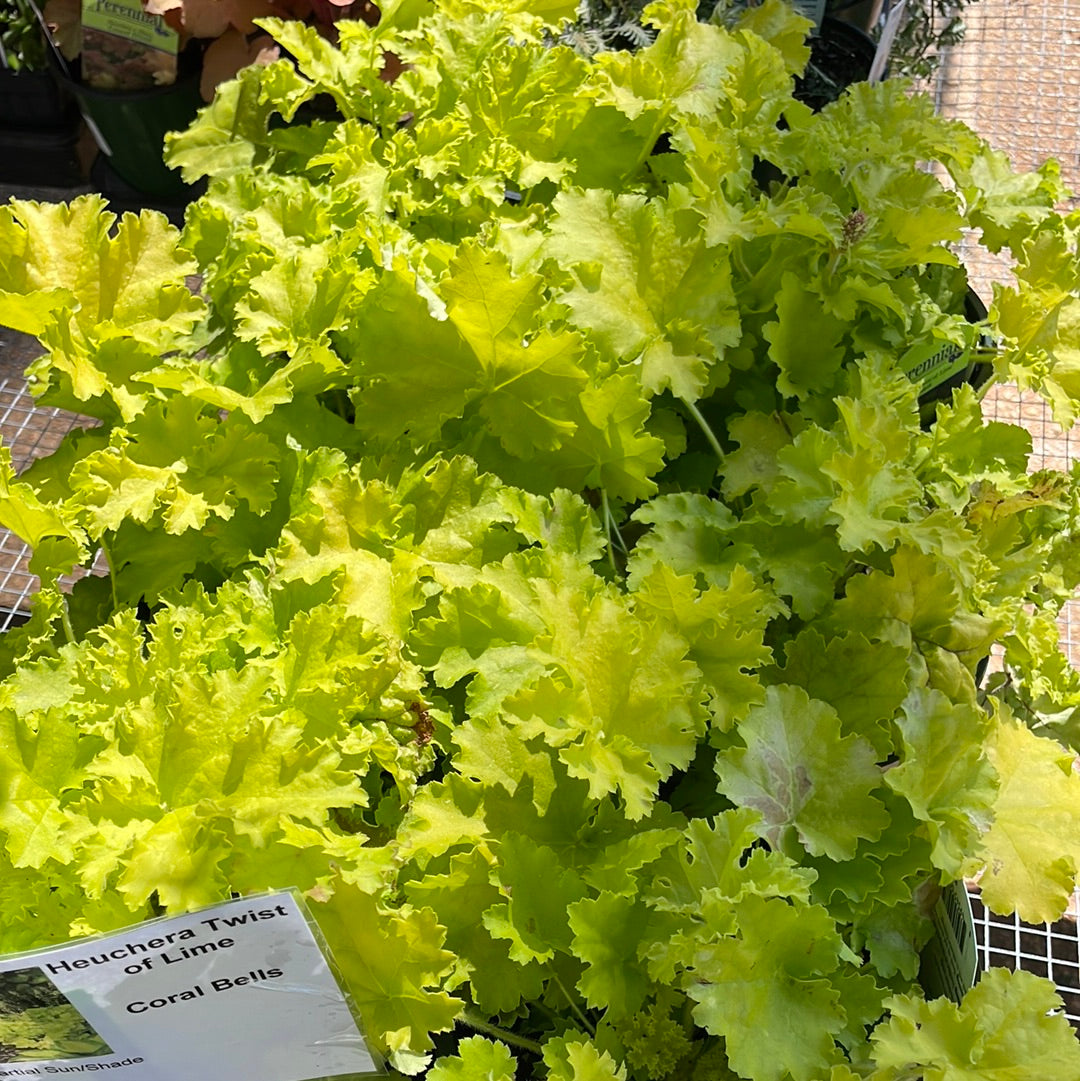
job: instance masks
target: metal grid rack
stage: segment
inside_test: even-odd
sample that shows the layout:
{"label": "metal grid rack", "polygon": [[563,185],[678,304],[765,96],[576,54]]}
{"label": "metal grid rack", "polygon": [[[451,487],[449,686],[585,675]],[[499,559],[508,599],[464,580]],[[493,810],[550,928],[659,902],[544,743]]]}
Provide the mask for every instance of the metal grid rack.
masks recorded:
{"label": "metal grid rack", "polygon": [[[1029,471],[1047,469],[1068,472],[1072,465],[1080,460],[1080,425],[1067,432],[1054,421],[1046,404],[1031,392],[1021,392],[1013,385],[999,385],[992,388],[984,402],[984,414],[987,419],[1022,425],[1032,436],[1032,449],[1029,461]],[[1074,667],[1080,668],[1080,600],[1065,606],[1058,620],[1061,633],[1062,647]]]}
{"label": "metal grid rack", "polygon": [[1080,6],[1073,0],[979,0],[965,9],[966,34],[961,44],[949,50],[941,67],[936,94],[940,111],[973,127],[996,147],[1007,152],[1017,168],[1033,168],[1053,156],[1061,163],[1064,182],[1075,190],[1080,186],[1080,163],[1074,153],[1080,142],[1080,118],[1074,106],[1080,90]]}
{"label": "metal grid rack", "polygon": [[1052,924],[1037,926],[1025,924],[1015,917],[1000,917],[984,908],[977,894],[971,897],[980,971],[992,967],[1020,968],[1053,981],[1064,1003],[1065,1015],[1074,1027],[1080,1027],[1080,946],[1075,918],[1067,917]]}
{"label": "metal grid rack", "polygon": [[[29,394],[21,370],[37,353],[36,342],[0,329],[0,435],[10,455],[17,474],[34,460],[54,451],[68,432],[85,422],[77,416],[54,408],[39,408]],[[37,587],[38,581],[27,566],[31,554],[28,546],[8,530],[0,528],[0,632],[23,620],[29,607],[29,599]]]}

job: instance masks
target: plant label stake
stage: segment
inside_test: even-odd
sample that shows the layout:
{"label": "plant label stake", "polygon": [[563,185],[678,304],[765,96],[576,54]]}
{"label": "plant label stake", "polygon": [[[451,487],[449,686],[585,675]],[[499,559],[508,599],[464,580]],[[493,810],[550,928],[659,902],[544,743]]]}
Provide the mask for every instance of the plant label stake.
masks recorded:
{"label": "plant label stake", "polygon": [[380,1072],[360,1030],[356,1014],[329,966],[324,945],[297,892],[283,890],[236,900],[52,948],[0,958],[0,1079],[99,1070],[127,1081],[230,1081],[255,1076],[261,1081],[344,1081]]}
{"label": "plant label stake", "polygon": [[971,903],[962,881],[955,881],[943,888],[930,915],[934,930],[934,937],[923,950],[920,960],[920,982],[928,997],[947,997],[958,1004],[974,984],[978,965]]}
{"label": "plant label stake", "polygon": [[897,6],[891,10],[885,22],[878,44],[867,82],[873,83],[881,81],[884,77],[885,70],[891,53],[892,47],[903,20],[908,0],[902,0]]}

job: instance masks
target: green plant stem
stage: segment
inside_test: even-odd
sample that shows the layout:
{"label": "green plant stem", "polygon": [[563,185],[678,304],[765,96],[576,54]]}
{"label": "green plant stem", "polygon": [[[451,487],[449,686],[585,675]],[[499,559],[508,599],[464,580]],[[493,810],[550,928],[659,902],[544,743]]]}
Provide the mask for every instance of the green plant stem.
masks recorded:
{"label": "green plant stem", "polygon": [[67,644],[74,646],[76,639],[70,619],[67,600],[67,596],[61,595],[61,604],[60,608],[61,620]]}
{"label": "green plant stem", "polygon": [[603,509],[610,533],[614,540],[615,545],[624,555],[628,554],[628,549],[611,509],[610,504],[606,490],[602,489],[601,492]]}
{"label": "green plant stem", "polygon": [[607,504],[606,493],[603,494],[603,514],[605,531],[607,544],[608,559],[613,574],[617,574],[617,567],[611,530],[611,524],[609,516],[607,512]]}
{"label": "green plant stem", "polygon": [[562,982],[557,972],[553,968],[551,971],[552,978],[557,987],[560,989],[567,1000],[573,1012],[590,1036],[595,1037],[596,1033],[595,1027],[590,1021]]}
{"label": "green plant stem", "polygon": [[537,1042],[510,1032],[477,1017],[468,1010],[464,1010],[458,1019],[476,1031],[502,1041],[508,1044],[538,1055],[542,1053],[542,1046]]}
{"label": "green plant stem", "polygon": [[724,461],[725,455],[714,432],[695,403],[683,398],[682,402],[692,417],[699,426],[720,462]]}
{"label": "green plant stem", "polygon": [[616,547],[625,556],[627,552],[627,548],[612,514],[606,489],[601,489],[602,511],[607,542],[609,563],[614,574],[618,574],[618,568],[615,558]]}
{"label": "green plant stem", "polygon": [[[1001,355],[1002,349],[978,347],[973,352],[973,359],[976,364],[980,361],[991,362]],[[982,386],[974,391],[976,399],[981,403],[991,389],[999,383],[999,377],[996,369]]]}
{"label": "green plant stem", "polygon": [[649,138],[635,164],[635,170],[640,169],[652,154],[655,145],[670,123],[670,117],[665,110],[657,118],[650,133]]}
{"label": "green plant stem", "polygon": [[119,608],[115,577],[115,566],[107,544],[103,535],[99,541],[100,548],[105,558],[109,573],[109,582],[110,586],[112,603],[115,612]]}

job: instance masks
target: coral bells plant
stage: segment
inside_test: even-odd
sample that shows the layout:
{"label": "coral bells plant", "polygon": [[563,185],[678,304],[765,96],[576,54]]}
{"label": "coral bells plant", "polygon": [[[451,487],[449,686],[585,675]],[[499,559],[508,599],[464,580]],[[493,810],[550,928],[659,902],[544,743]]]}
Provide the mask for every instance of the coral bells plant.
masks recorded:
{"label": "coral bells plant", "polygon": [[[453,0],[384,6],[378,25],[344,20],[335,46],[295,21],[264,23],[289,58],[243,71],[169,148],[189,180],[211,180],[178,232],[152,212],[116,220],[94,195],[61,207],[17,201],[0,210],[0,317],[43,343],[28,377],[40,401],[95,419],[18,477],[3,459],[1,520],[31,544],[41,584],[28,624],[4,636],[0,712],[0,949],[35,947],[277,886],[304,891],[394,1076],[574,1081],[894,1081],[1080,1077],[1080,1051],[1051,985],[1023,972],[991,971],[957,1004],[919,983],[931,907],[943,886],[976,874],[989,907],[1039,922],[1063,913],[1080,863],[1080,681],[1057,650],[1056,617],[1080,577],[1075,479],[1026,471],[1031,439],[1018,426],[986,421],[968,385],[927,414],[906,371],[943,348],[973,351],[992,333],[994,374],[1041,393],[1066,425],[1076,416],[1077,221],[1053,211],[1062,194],[1052,165],[1027,175],[902,85],[860,86],[816,115],[791,97],[807,26],[779,1],[752,9],[733,29],[699,23],[685,0],[649,7],[657,38],[646,50],[584,58],[555,42],[565,7]],[[996,288],[987,326],[964,318],[965,273],[951,246],[969,232],[1017,259],[1016,284]],[[393,83],[377,77],[387,51],[406,65]],[[100,553],[107,570],[60,584]],[[997,642],[1003,671],[975,678]]]}

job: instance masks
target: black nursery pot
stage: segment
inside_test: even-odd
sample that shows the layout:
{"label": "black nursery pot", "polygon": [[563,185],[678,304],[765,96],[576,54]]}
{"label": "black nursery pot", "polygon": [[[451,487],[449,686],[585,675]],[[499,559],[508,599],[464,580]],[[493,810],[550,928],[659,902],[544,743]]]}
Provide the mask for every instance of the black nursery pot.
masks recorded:
{"label": "black nursery pot", "polygon": [[14,72],[0,68],[0,182],[19,185],[69,187],[80,183],[82,179],[76,149],[79,127],[79,112],[73,100],[49,72]]}
{"label": "black nursery pot", "polygon": [[809,39],[811,55],[803,75],[795,80],[795,98],[817,111],[838,98],[849,85],[868,79],[877,48],[873,38],[857,27],[830,16],[823,20],[819,33]]}
{"label": "black nursery pot", "polygon": [[[867,79],[871,71],[877,47],[872,38],[862,30],[839,19],[825,16],[819,33],[808,38],[811,54],[803,75],[796,77],[793,97],[817,112],[838,98],[848,86]],[[768,160],[755,159],[752,177],[764,192],[775,184],[787,183],[787,177]],[[786,128],[786,120],[782,117],[778,126]]]}
{"label": "black nursery pot", "polygon": [[76,99],[87,124],[113,172],[132,188],[153,198],[168,200],[181,198],[191,190],[178,173],[164,164],[164,138],[167,133],[188,128],[202,103],[199,91],[200,70],[196,60],[182,58],[181,69],[174,84],[142,90],[104,90],[84,85],[74,74],[57,73],[57,77]]}
{"label": "black nursery pot", "polygon": [[43,129],[53,130],[71,126],[77,115],[77,110],[71,97],[48,71],[23,71],[15,72],[0,68],[0,129],[7,130],[39,131]]}
{"label": "black nursery pot", "polygon": [[877,24],[880,18],[884,4],[883,0],[836,0],[827,6],[828,14],[844,22],[855,26],[869,33]]}

